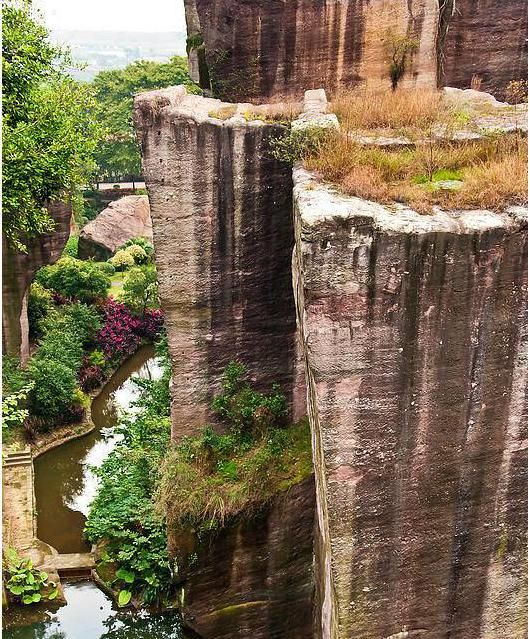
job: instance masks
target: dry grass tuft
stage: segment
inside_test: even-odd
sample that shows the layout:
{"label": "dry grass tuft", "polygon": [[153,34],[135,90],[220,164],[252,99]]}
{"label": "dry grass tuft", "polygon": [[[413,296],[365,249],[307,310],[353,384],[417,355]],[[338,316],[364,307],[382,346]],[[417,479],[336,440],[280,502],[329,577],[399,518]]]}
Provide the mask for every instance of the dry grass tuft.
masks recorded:
{"label": "dry grass tuft", "polygon": [[425,128],[441,120],[444,116],[444,109],[443,94],[438,91],[427,89],[419,89],[413,90],[399,89],[395,91],[385,90],[356,89],[352,91],[343,92],[333,100],[330,106],[330,112],[335,113],[339,119],[343,131],[374,129],[382,129]]}
{"label": "dry grass tuft", "polygon": [[[528,196],[527,173],[528,157],[526,139],[522,134],[502,135],[464,144],[450,143],[425,143],[411,149],[397,150],[362,146],[346,136],[338,134],[322,144],[317,155],[306,158],[305,163],[308,168],[320,174],[324,180],[336,184],[347,194],[384,203],[403,202],[421,212],[429,212],[434,204],[447,208],[484,208],[499,210],[511,204],[525,204]],[[441,189],[438,184],[448,179],[462,181],[461,187],[456,190]]]}

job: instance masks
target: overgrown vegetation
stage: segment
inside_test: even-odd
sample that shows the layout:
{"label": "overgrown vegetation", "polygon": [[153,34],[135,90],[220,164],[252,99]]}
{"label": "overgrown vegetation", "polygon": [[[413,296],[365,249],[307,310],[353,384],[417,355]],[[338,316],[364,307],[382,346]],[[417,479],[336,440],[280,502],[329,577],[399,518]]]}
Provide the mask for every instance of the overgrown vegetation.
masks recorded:
{"label": "overgrown vegetation", "polygon": [[22,604],[27,605],[40,602],[43,600],[52,600],[57,597],[58,591],[55,583],[49,580],[48,574],[35,568],[30,558],[21,558],[18,554],[15,549],[8,546],[3,549],[3,565],[5,586],[11,599]]}
{"label": "overgrown vegetation", "polygon": [[157,496],[157,507],[166,517],[169,528],[190,528],[200,531],[208,531],[223,525],[226,521],[260,507],[272,496],[303,480],[311,471],[311,446],[307,420],[293,426],[286,427],[286,401],[277,386],[269,395],[257,392],[244,380],[245,370],[240,364],[230,363],[224,374],[222,391],[212,405],[227,431],[220,435],[210,426],[205,427],[201,435],[193,438],[185,438],[178,447],[170,451],[164,461]]}

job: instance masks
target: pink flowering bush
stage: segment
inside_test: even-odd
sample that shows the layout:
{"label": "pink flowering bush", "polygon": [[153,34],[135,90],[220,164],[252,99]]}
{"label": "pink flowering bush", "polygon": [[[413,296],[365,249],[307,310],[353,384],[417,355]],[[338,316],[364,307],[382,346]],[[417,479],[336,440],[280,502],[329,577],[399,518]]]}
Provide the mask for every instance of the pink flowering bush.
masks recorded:
{"label": "pink flowering bush", "polygon": [[78,376],[80,387],[85,392],[89,392],[101,386],[105,380],[105,373],[101,366],[92,364],[86,360],[86,357]]}
{"label": "pink flowering bush", "polygon": [[102,307],[104,326],[98,333],[97,340],[106,358],[110,360],[116,360],[132,354],[137,350],[143,339],[154,340],[163,328],[163,316],[160,310],[148,310],[143,317],[135,316],[124,304],[108,299]]}

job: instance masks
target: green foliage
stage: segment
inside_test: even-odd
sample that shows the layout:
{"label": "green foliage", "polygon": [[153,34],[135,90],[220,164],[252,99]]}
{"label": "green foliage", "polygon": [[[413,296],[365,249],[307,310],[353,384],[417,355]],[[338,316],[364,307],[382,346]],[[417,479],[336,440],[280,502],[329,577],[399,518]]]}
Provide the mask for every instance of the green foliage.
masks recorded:
{"label": "green foliage", "polygon": [[34,386],[34,382],[31,382],[14,393],[6,396],[4,394],[2,401],[2,427],[13,427],[22,426],[25,419],[29,416],[29,411],[25,408],[21,408],[21,405],[24,405],[28,395]]}
{"label": "green foliage", "polygon": [[269,140],[269,146],[272,157],[282,162],[292,164],[318,154],[323,144],[327,142],[334,133],[334,129],[317,126],[309,126],[304,128],[290,129],[285,135],[278,137],[271,137]]}
{"label": "green foliage", "polygon": [[34,282],[30,287],[28,303],[28,316],[30,336],[34,338],[42,337],[42,323],[53,309],[53,300],[51,292],[42,286],[38,282]]}
{"label": "green foliage", "polygon": [[47,266],[39,270],[36,276],[36,281],[44,287],[53,290],[68,298],[90,303],[98,299],[106,297],[111,284],[110,280],[97,263],[84,261],[69,257],[63,257],[53,265]]}
{"label": "green foliage", "polygon": [[69,60],[64,52],[49,43],[47,31],[34,11],[30,2],[9,0],[4,3],[2,15],[3,121],[3,228],[8,241],[19,250],[25,250],[25,239],[53,229],[53,221],[46,209],[47,203],[79,188],[93,168],[92,155],[98,143],[99,127],[94,116],[94,103],[91,87],[75,83],[62,69]]}
{"label": "green foliage", "polygon": [[116,270],[116,268],[111,263],[107,261],[108,262],[99,262],[97,263],[102,272],[109,276],[110,277],[115,274]]}
{"label": "green foliage", "polygon": [[48,574],[35,568],[30,558],[22,559],[13,548],[7,547],[4,550],[4,578],[7,590],[15,601],[28,605],[39,602],[44,599],[52,600],[56,598],[58,593],[55,583],[48,579]]}
{"label": "green foliage", "polygon": [[385,46],[390,57],[389,68],[389,74],[391,82],[391,86],[393,91],[397,89],[399,82],[405,74],[407,59],[419,48],[419,42],[417,38],[412,38],[407,35],[398,34],[390,30],[387,33],[385,39]]}
{"label": "green foliage", "polygon": [[124,278],[122,291],[120,298],[134,313],[141,314],[145,313],[147,308],[156,308],[158,305],[158,292],[157,273],[154,266],[146,266],[132,268],[127,272]]}
{"label": "green foliage", "polygon": [[225,521],[247,512],[255,505],[261,504],[272,496],[307,477],[312,470],[310,437],[307,419],[293,426],[285,427],[286,403],[277,386],[267,395],[255,391],[244,379],[245,368],[237,362],[230,362],[224,373],[221,394],[215,398],[213,405],[228,431],[220,435],[210,426],[205,427],[199,437],[184,438],[179,446],[169,452],[164,461],[157,491],[157,507],[165,516],[170,527],[187,528],[204,531],[223,525]]}
{"label": "green foliage", "polygon": [[65,363],[53,359],[54,358],[34,358],[29,365],[30,373],[35,385],[31,394],[31,413],[49,422],[61,419],[64,415],[64,411],[73,403],[74,395],[77,385],[76,371]]}
{"label": "green foliage", "polygon": [[137,237],[129,240],[122,245],[119,249],[126,249],[132,246],[140,246],[145,252],[149,259],[151,259],[154,252],[154,248],[152,244],[144,237]]}
{"label": "green foliage", "polygon": [[[112,587],[119,591],[118,605],[126,605],[131,600],[127,593],[138,593],[146,603],[160,602],[170,597],[173,589],[167,546],[165,522],[155,515],[152,500],[161,460],[168,446],[170,431],[169,408],[169,366],[166,359],[164,374],[160,380],[139,379],[135,380],[141,389],[140,397],[135,404],[136,412],[122,419],[118,430],[124,437],[97,472],[100,482],[98,494],[91,507],[85,530],[88,539],[93,542],[104,541],[105,553],[102,560],[105,565],[115,568]],[[105,566],[99,566],[102,573]]]}
{"label": "green foliage", "polygon": [[115,255],[109,259],[109,263],[118,271],[123,271],[135,265],[135,260],[133,255],[126,249],[122,249],[117,251]]}
{"label": "green foliage", "polygon": [[105,129],[105,136],[96,153],[99,177],[116,178],[139,175],[141,171],[140,155],[132,123],[133,98],[136,93],[180,84],[184,84],[193,92],[198,90],[189,77],[186,58],[176,56],[166,63],[159,63],[151,61],[137,61],[120,70],[103,71],[97,75],[93,82],[98,107],[97,113]]}
{"label": "green foliage", "polygon": [[91,364],[104,368],[106,364],[105,356],[101,350],[94,350],[87,356]]}
{"label": "green foliage", "polygon": [[62,255],[74,258],[78,258],[78,253],[79,235],[71,235],[68,240],[63,251]]}
{"label": "green foliage", "polygon": [[18,392],[20,390],[30,382],[28,375],[27,370],[20,366],[20,360],[18,357],[7,355],[3,355],[2,360],[2,390],[4,395]]}

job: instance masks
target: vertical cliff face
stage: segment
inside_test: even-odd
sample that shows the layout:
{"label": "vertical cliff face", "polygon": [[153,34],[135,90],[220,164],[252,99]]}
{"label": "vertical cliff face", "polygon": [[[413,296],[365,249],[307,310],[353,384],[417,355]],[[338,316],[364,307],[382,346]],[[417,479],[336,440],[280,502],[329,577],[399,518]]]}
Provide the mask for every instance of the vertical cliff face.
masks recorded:
{"label": "vertical cliff face", "polygon": [[443,43],[440,62],[441,68],[441,84],[448,86],[466,88],[471,86],[471,81],[474,75],[481,83],[481,89],[490,92],[503,99],[506,86],[511,80],[525,80],[527,76],[527,0],[483,0],[479,2],[472,0],[448,0],[442,4],[446,10],[442,14],[442,27]]}
{"label": "vertical cliff face", "polygon": [[279,126],[259,121],[247,122],[240,113],[224,119],[226,112],[235,114],[236,107],[196,96],[187,96],[183,87],[140,95],[136,100],[135,117],[141,143],[145,178],[149,192],[161,301],[165,314],[172,365],[172,409],[174,437],[194,432],[210,420],[209,407],[214,394],[218,392],[220,375],[229,361],[237,359],[245,364],[258,387],[268,390],[273,382],[278,382],[287,395],[296,418],[304,413],[305,392],[297,370],[295,314],[291,280],[292,228],[292,181],[290,169],[272,159],[268,151],[268,138],[278,133]]}
{"label": "vertical cliff face", "polygon": [[48,210],[55,223],[54,231],[39,236],[26,242],[27,254],[14,250],[3,237],[2,244],[2,262],[3,266],[2,287],[2,300],[3,352],[12,355],[20,356],[23,362],[29,357],[29,330],[27,312],[27,298],[28,288],[37,270],[47,264],[55,262],[60,256],[69,236],[72,211],[70,204],[58,203],[49,204]]}
{"label": "vertical cliff face", "polygon": [[[342,87],[351,87],[363,82],[367,82],[389,86],[389,36],[406,36],[417,40],[420,47],[409,57],[403,85],[434,85],[436,81],[435,37],[438,14],[437,4],[432,0],[249,0],[186,0],[186,13],[195,33],[200,32],[205,49],[211,85],[215,93],[224,99],[261,101],[281,97],[301,97],[305,89],[324,87],[330,94]],[[192,71],[198,79],[196,56],[192,55]]]}
{"label": "vertical cliff face", "polygon": [[295,203],[298,272],[297,303],[306,352],[309,408],[314,440],[314,453],[321,545],[320,599],[330,622],[323,636],[338,638],[416,637],[468,639],[482,637],[525,637],[526,433],[525,411],[527,231],[522,209],[499,214],[481,211],[421,216],[398,207],[394,212],[375,204],[341,196],[320,185],[302,169],[295,170]]}
{"label": "vertical cliff face", "polygon": [[313,555],[314,484],[312,477],[280,495],[249,518],[222,530],[196,550],[197,562],[190,571],[184,584],[183,618],[186,624],[205,639],[232,639],[236,637],[258,639],[311,639],[313,635],[312,601],[313,589],[312,571]]}

